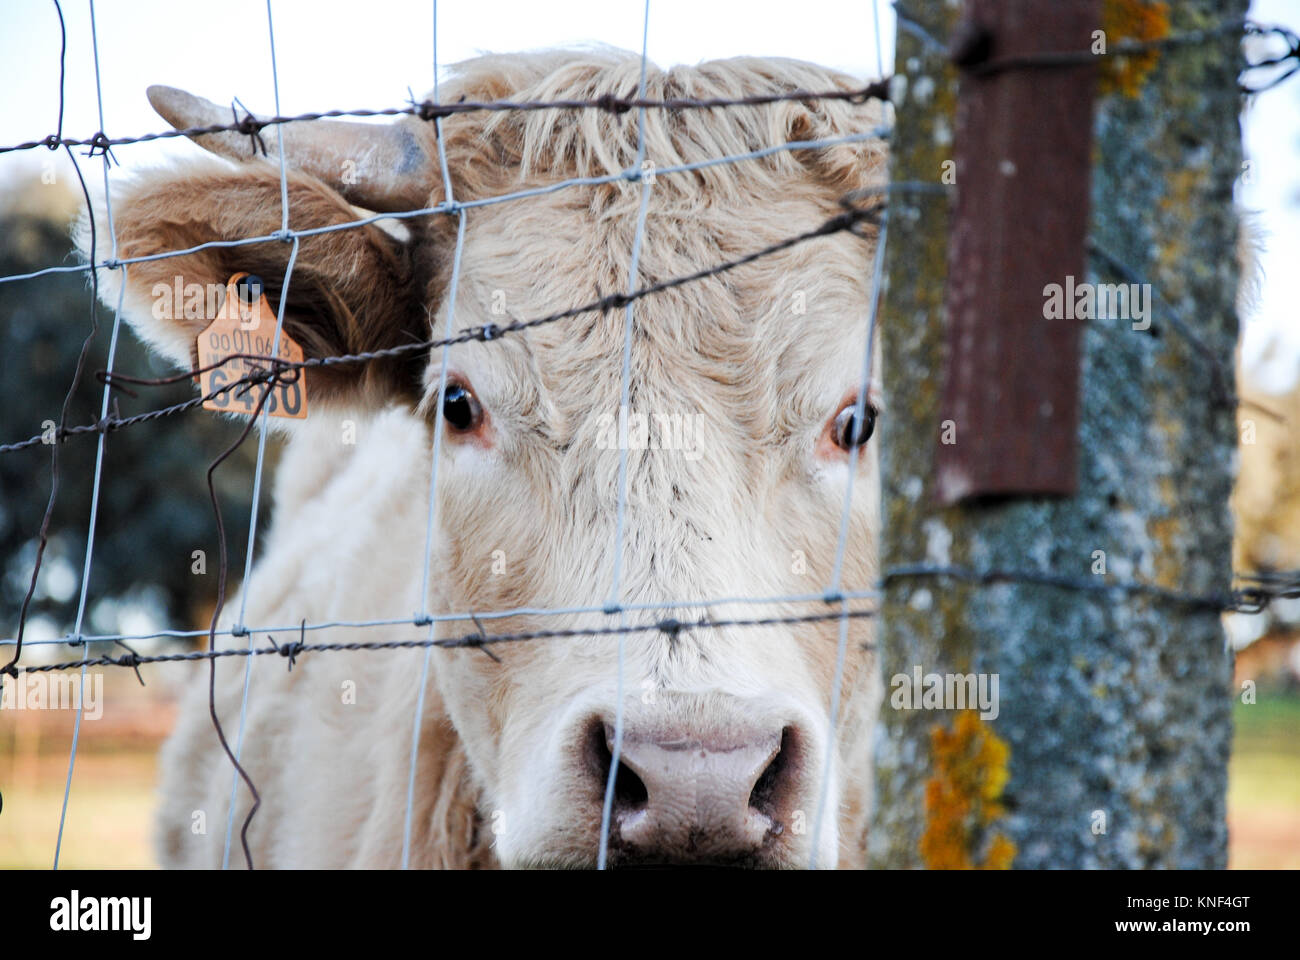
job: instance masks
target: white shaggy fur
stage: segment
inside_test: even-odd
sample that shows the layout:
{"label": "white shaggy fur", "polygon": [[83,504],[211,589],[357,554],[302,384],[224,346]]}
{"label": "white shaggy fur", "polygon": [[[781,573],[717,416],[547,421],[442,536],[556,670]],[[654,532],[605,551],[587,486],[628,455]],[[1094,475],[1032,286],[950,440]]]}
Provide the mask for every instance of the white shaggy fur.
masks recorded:
{"label": "white shaggy fur", "polygon": [[[583,317],[448,351],[449,370],[471,384],[491,419],[486,443],[443,437],[429,593],[420,597],[440,351],[430,357],[421,403],[343,387],[291,433],[275,483],[275,516],[247,590],[247,623],[279,625],[547,606],[602,606],[611,592],[619,452],[597,442],[600,422],[618,414],[625,321],[621,312]],[[636,304],[632,362],[632,412],[695,417],[698,458],[676,450],[629,450],[621,593],[624,604],[700,600],[670,614],[680,620],[799,614],[826,610],[821,602],[757,607],[709,605],[709,598],[820,593],[831,579],[847,469],[818,439],[859,383],[873,241],[841,233]],[[497,645],[499,664],[475,649],[432,650],[416,777],[411,858],[413,866],[590,865],[595,861],[601,799],[574,776],[575,737],[586,717],[614,710],[619,639],[604,636]],[[414,710],[424,650],[303,654],[291,673],[277,656],[253,662],[242,757],[263,799],[248,836],[257,867],[395,866],[400,862]],[[819,852],[821,865],[861,865],[870,795],[870,748],[879,693],[867,621],[849,622],[842,706],[829,769],[822,769],[840,623],[688,631],[674,645],[661,633],[631,634],[624,641],[627,720],[718,718],[738,704],[800,728],[809,767],[798,799],[808,830],[786,830],[772,864],[806,865],[821,778],[829,777],[829,807]],[[625,288],[641,186],[621,182],[469,210],[454,328],[535,317]],[[834,213],[842,193],[884,180],[884,146],[873,141],[658,177],[652,187],[637,285],[699,270],[815,226]],[[545,111],[459,115],[444,121],[450,171],[458,200],[624,168],[636,157],[636,112]],[[233,774],[207,716],[207,664],[202,664],[163,756],[159,851],[165,866],[220,865]],[[659,168],[782,142],[868,131],[880,120],[876,107],[831,102],[645,115],[646,157]],[[577,98],[636,92],[640,59],[616,52],[554,53],[471,60],[441,89],[444,100]],[[214,161],[140,180],[114,198],[120,240],[143,252],[162,219],[221,236],[210,185],[247,177],[247,193],[279,183],[271,164]],[[853,80],[804,63],[737,59],[649,73],[648,96],[736,96],[767,90],[850,88]],[[370,235],[369,245],[330,250],[332,268],[296,275],[293,284],[336,291],[365,334],[367,299],[401,295],[367,272],[394,241]],[[876,582],[877,459],[873,441],[858,464],[843,577],[846,590]],[[451,218],[410,226],[430,253],[411,275],[428,290],[426,330],[444,331]],[[152,318],[144,270],[129,271],[125,311],[140,335],[181,364],[189,363],[194,328]],[[238,732],[244,661],[218,660],[216,705],[232,744]],[[611,622],[597,613],[484,620],[490,633],[561,629]],[[423,639],[430,629],[405,626],[318,630],[311,643]],[[312,226],[300,219],[328,188],[296,173],[289,211],[294,227]],[[227,268],[191,257],[166,268],[205,281]],[[231,864],[242,865],[237,834],[252,797],[239,785]],[[469,620],[437,624],[441,637],[474,632]],[[144,211],[169,189],[176,215]],[[112,303],[116,273],[103,271],[102,295]],[[358,231],[342,231],[330,243],[363,244]],[[406,121],[435,153],[428,125]],[[356,425],[357,444],[343,444],[344,419]],[[221,619],[229,627],[241,605],[234,596]],[[257,229],[252,208],[237,229]],[[632,623],[661,614],[629,610]]]}

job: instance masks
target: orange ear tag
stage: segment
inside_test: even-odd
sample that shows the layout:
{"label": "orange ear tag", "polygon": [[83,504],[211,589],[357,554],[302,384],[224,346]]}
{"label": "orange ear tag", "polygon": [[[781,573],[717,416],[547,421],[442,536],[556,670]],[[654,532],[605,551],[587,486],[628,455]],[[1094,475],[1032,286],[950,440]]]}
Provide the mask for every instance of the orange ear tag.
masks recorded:
{"label": "orange ear tag", "polygon": [[[277,318],[259,284],[245,284],[245,289],[259,295],[255,303],[245,303],[240,295],[239,283],[250,274],[238,272],[228,282],[224,300],[213,321],[197,338],[198,365],[200,369],[213,365],[234,354],[274,355],[285,361],[297,364],[305,359],[302,348],[282,329],[276,352],[271,350],[275,335]],[[301,368],[288,374],[293,382],[277,381],[263,407],[271,416],[304,419],[308,414],[305,372]],[[220,412],[252,415],[257,409],[257,402],[269,386],[263,382],[233,388],[205,401],[202,408]],[[266,364],[240,357],[199,374],[201,394],[206,395],[246,376]]]}

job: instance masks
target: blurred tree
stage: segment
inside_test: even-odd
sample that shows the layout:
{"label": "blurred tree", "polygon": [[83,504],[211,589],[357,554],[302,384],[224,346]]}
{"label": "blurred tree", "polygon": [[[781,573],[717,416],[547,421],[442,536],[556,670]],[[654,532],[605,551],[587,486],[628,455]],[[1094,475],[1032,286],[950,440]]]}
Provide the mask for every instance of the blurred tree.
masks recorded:
{"label": "blurred tree", "polygon": [[[195,410],[108,434],[88,601],[88,632],[117,632],[132,600],[155,599],[168,628],[202,627],[215,597],[218,555],[215,523],[206,485],[206,465],[237,436],[241,425]],[[88,273],[71,272],[0,284],[0,444],[41,434],[43,421],[57,420],[84,339],[91,327]],[[30,615],[48,617],[64,632],[74,623],[85,547],[94,472],[96,434],[68,438],[59,448],[59,492],[50,527],[51,538]],[[13,637],[32,569],[38,535],[50,490],[51,445],[40,444],[0,456],[0,636]],[[46,184],[35,178],[10,190],[0,206],[0,277],[74,262],[69,226],[81,205],[66,183]],[[231,590],[238,582],[246,538],[256,433],[216,474],[231,558]],[[69,407],[68,426],[91,423],[99,418],[102,390],[93,373],[105,367],[114,316],[100,307],[98,334],[89,349],[78,389]],[[122,417],[177,403],[194,395],[192,386],[181,383],[161,388],[139,388],[137,398],[118,392],[112,401]],[[175,373],[141,346],[123,323],[114,369],[149,378]],[[206,574],[194,574],[192,555],[197,549],[206,553]]]}

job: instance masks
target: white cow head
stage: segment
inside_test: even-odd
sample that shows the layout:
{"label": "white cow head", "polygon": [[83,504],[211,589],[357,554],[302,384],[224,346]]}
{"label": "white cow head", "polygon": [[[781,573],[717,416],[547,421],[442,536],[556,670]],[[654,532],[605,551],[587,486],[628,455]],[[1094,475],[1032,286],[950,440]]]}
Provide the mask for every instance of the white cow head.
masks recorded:
{"label": "white cow head", "polygon": [[[874,240],[842,232],[639,301],[633,306],[626,430],[621,428],[625,312],[592,313],[448,350],[444,392],[440,351],[307,372],[313,410],[356,410],[403,403],[442,431],[429,609],[442,612],[585,606],[593,611],[490,620],[493,634],[652,622],[777,618],[839,610],[820,601],[719,605],[719,598],[818,596],[834,581],[850,461],[857,464],[840,573],[845,591],[875,584],[878,498],[876,446],[851,415],[864,390],[872,411],[880,402],[862,378]],[[623,737],[609,840],[610,863],[709,861],[774,866],[821,864],[860,864],[869,802],[870,742],[878,699],[868,620],[742,625],[546,639],[492,646],[497,662],[472,648],[435,651],[436,689],[467,756],[481,811],[502,811],[510,825],[495,847],[503,865],[591,865],[596,859],[622,679]],[[884,146],[875,139],[653,176],[636,274],[629,277],[643,184],[629,181],[568,187],[510,203],[467,207],[456,300],[448,298],[458,216],[442,213],[302,237],[288,292],[286,328],[311,357],[383,349],[454,331],[539,317],[607,295],[698,271],[815,227],[836,213],[844,193],[884,181]],[[285,124],[290,225],[297,230],[357,220],[357,205],[379,213],[438,205],[446,196],[433,124],[411,116],[391,125]],[[441,123],[452,194],[460,202],[627,169],[637,161],[638,112],[548,110],[454,114]],[[276,232],[281,222],[279,162],[252,158],[249,136],[225,132],[196,139],[236,164],[214,159],[141,180],[115,202],[120,257]],[[877,106],[825,101],[645,113],[645,158],[656,170],[785,143],[866,132],[880,121]],[[641,62],[630,55],[582,52],[482,58],[462,65],[440,91],[443,101],[580,99],[637,94]],[[259,274],[277,303],[291,244],[280,240],[131,265],[126,312],[146,340],[186,365],[204,318],[154,317],[148,298],[155,283],[220,283],[239,270]],[[647,73],[648,98],[727,97],[795,90],[852,89],[851,79],[801,62],[740,59]],[[152,101],[178,127],[229,121],[229,113],[175,90],[153,88]],[[424,527],[426,503],[395,504],[393,522]],[[844,655],[837,727],[829,721],[838,650]],[[619,528],[620,444],[626,446],[626,505]],[[391,616],[410,612],[407,597],[392,597]],[[617,595],[623,618],[599,612]],[[813,838],[824,783],[826,817]]]}

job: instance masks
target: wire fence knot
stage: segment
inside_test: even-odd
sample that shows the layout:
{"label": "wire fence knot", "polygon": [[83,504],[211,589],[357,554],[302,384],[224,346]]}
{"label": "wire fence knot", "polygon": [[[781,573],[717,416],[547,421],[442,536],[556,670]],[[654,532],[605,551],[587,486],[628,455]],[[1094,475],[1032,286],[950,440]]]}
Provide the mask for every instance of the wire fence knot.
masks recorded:
{"label": "wire fence knot", "polygon": [[86,157],[104,156],[111,162],[116,162],[116,159],[111,153],[112,142],[103,131],[97,131],[90,139],[87,143],[90,149],[86,152]]}
{"label": "wire fence knot", "polygon": [[261,133],[267,122],[259,119],[247,110],[242,118],[238,114],[236,107],[232,103],[231,110],[234,121],[231,127],[231,131],[249,137],[252,155],[268,156],[268,150]]}
{"label": "wire fence knot", "polygon": [[244,378],[246,387],[258,384],[271,382],[278,377],[279,373],[272,364],[267,366],[255,365],[251,365],[247,373]]}
{"label": "wire fence knot", "polygon": [[625,113],[630,110],[632,106],[631,102],[623,98],[618,97],[611,93],[605,93],[598,97],[593,101],[593,105],[598,109],[617,114]]}
{"label": "wire fence knot", "polygon": [[479,634],[473,640],[471,645],[478,649],[496,663],[500,664],[501,660],[487,645],[491,640],[478,616],[472,614],[472,619]]}
{"label": "wire fence knot", "polygon": [[139,669],[140,664],[144,661],[137,652],[119,638],[114,642],[128,652],[116,658],[105,658],[119,666],[124,666],[132,668],[141,686],[146,686]]}
{"label": "wire fence knot", "polygon": [[856,105],[863,105],[873,100],[889,101],[889,78],[883,78],[858,91],[851,94],[846,97],[848,103]]}
{"label": "wire fence knot", "polygon": [[[277,644],[273,636],[269,634],[267,638],[276,652],[281,656],[287,658],[287,669],[291,672],[296,662],[297,655],[306,649],[300,633],[300,639],[281,645]],[[305,619],[301,628],[305,634]]]}
{"label": "wire fence knot", "polygon": [[445,118],[452,115],[453,111],[446,106],[426,100],[417,105],[414,112],[416,116],[423,121],[430,122]]}
{"label": "wire fence knot", "polygon": [[673,618],[668,618],[658,622],[657,627],[664,635],[668,637],[670,643],[675,643],[678,639],[681,632],[685,625]]}
{"label": "wire fence knot", "polygon": [[604,297],[600,301],[600,309],[604,312],[611,310],[616,310],[624,308],[633,302],[633,298],[627,294],[621,293],[615,293]]}
{"label": "wire fence knot", "polygon": [[1269,604],[1271,598],[1267,592],[1261,588],[1244,588],[1233,591],[1227,608],[1234,612],[1255,614],[1263,611]]}

